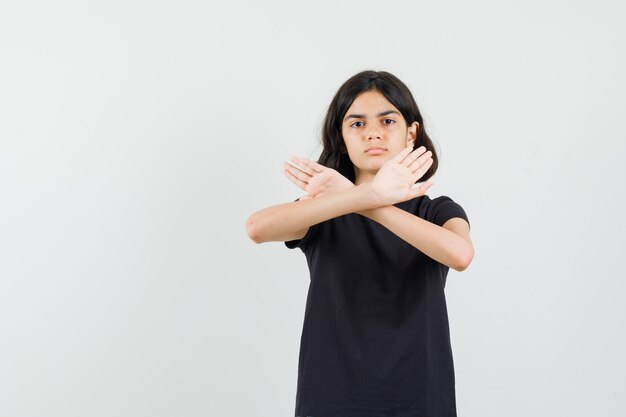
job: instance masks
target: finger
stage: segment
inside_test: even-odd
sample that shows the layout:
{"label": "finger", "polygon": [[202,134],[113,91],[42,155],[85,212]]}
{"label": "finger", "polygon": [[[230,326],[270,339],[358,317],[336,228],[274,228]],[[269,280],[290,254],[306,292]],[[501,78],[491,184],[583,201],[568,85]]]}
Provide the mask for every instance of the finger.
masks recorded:
{"label": "finger", "polygon": [[304,172],[305,170],[300,166],[298,161],[296,160],[300,158],[298,158],[294,156],[291,156],[290,161],[291,162],[285,162],[284,160],[283,164],[287,163],[292,167],[294,167]]}
{"label": "finger", "polygon": [[412,150],[413,149],[411,144],[409,144],[393,158],[394,161],[400,163],[402,163],[403,160]]}
{"label": "finger", "polygon": [[422,165],[430,158],[432,158],[432,153],[431,151],[427,151],[421,155],[411,162],[408,166],[409,169],[413,172],[419,168]]}
{"label": "finger", "polygon": [[287,162],[283,162],[283,165],[284,169],[291,173],[292,175],[305,182],[308,183],[309,179],[310,179],[310,175],[302,171],[303,170],[299,167],[295,167]]}
{"label": "finger", "polygon": [[[404,160],[403,163],[408,166],[410,167],[412,163],[416,160],[421,156],[423,156],[426,151],[426,147],[424,146],[420,146],[420,147],[411,152]],[[432,155],[432,151],[428,151],[431,155]]]}
{"label": "finger", "polygon": [[415,171],[412,175],[412,180],[415,181],[419,180],[428,170],[432,164],[434,159],[430,158]]}
{"label": "finger", "polygon": [[312,176],[315,174],[315,170],[314,172],[310,167],[308,167],[303,158],[301,158],[292,155],[291,158],[292,161],[295,162],[298,169]]}
{"label": "finger", "polygon": [[290,180],[297,186],[304,191],[308,191],[306,189],[307,183],[305,183],[294,176],[292,174],[285,170],[284,173],[286,177]]}
{"label": "finger", "polygon": [[292,155],[291,159],[297,163],[309,168],[310,169],[305,171],[312,175],[317,172],[322,172],[326,167],[315,162],[304,158],[300,158]]}
{"label": "finger", "polygon": [[306,187],[308,184],[308,182],[301,179],[295,175],[289,170],[285,168],[283,171],[284,173],[287,177],[289,179],[300,188],[306,191]]}
{"label": "finger", "polygon": [[410,198],[415,198],[420,196],[425,195],[428,190],[435,183],[433,183],[429,181],[424,183],[423,183],[418,187],[412,188],[410,194]]}

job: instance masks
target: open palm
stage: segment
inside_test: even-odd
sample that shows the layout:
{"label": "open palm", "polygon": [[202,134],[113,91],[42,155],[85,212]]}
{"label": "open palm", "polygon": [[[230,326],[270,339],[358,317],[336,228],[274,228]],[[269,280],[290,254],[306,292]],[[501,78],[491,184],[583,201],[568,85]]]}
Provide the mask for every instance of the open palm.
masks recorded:
{"label": "open palm", "polygon": [[354,187],[354,184],[348,179],[335,170],[307,159],[294,156],[290,159],[299,165],[296,166],[284,162],[284,172],[286,176],[300,188],[308,193],[309,196],[302,197],[301,199],[318,197],[330,192],[339,192]]}
{"label": "open palm", "polygon": [[428,188],[433,185],[432,181],[423,182],[419,187],[415,187],[415,182],[425,174],[433,162],[431,151],[426,151],[426,147],[422,146],[414,150],[411,144],[395,156],[383,164],[375,176],[371,184],[372,191],[378,198],[380,205],[388,205],[409,200],[419,196],[424,195]]}

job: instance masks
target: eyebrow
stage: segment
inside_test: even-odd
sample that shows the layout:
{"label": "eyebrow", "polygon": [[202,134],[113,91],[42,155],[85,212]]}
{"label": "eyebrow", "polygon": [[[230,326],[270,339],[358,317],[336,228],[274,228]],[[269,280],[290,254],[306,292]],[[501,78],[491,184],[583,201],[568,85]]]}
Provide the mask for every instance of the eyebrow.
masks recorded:
{"label": "eyebrow", "polygon": [[[378,113],[377,117],[380,117],[391,114],[396,114],[400,116],[401,116],[397,111],[393,110],[388,110],[386,111],[385,111]],[[366,116],[361,114],[351,114],[347,116],[346,116],[344,120],[345,121],[349,119],[350,118],[366,118]]]}

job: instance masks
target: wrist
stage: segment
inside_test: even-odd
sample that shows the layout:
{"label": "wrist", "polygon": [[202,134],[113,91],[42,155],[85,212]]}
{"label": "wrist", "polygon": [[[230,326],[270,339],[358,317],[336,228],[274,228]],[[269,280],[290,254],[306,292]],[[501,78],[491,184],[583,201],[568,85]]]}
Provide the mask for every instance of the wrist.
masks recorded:
{"label": "wrist", "polygon": [[362,214],[363,212],[381,207],[384,205],[380,200],[378,196],[373,190],[370,183],[363,183],[354,187],[358,192],[361,200],[363,208],[356,212]]}

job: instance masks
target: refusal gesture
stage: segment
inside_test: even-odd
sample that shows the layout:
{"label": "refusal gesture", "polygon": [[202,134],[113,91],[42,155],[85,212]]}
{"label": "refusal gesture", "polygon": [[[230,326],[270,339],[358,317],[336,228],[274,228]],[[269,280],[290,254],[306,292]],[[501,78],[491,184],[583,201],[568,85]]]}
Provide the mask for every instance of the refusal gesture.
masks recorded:
{"label": "refusal gesture", "polygon": [[336,192],[345,190],[354,187],[354,184],[348,179],[335,170],[324,166],[308,159],[292,156],[291,159],[297,166],[292,165],[286,162],[283,163],[284,173],[293,183],[303,190],[307,192],[309,196],[302,197],[301,199],[312,198],[331,192]]}
{"label": "refusal gesture", "polygon": [[433,183],[429,181],[422,184],[418,187],[414,187],[416,181],[423,176],[433,163],[432,154],[431,150],[426,152],[426,148],[422,146],[414,150],[411,144],[394,157],[383,164],[372,181],[371,186],[372,191],[378,199],[381,205],[391,205],[396,203],[406,201],[424,195]]}

